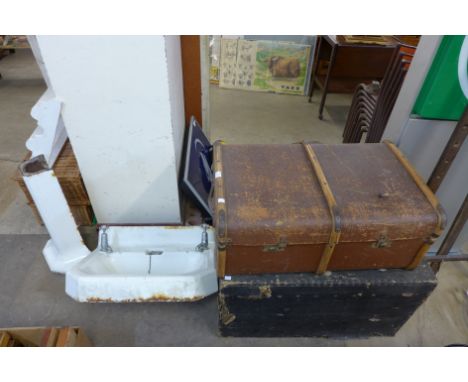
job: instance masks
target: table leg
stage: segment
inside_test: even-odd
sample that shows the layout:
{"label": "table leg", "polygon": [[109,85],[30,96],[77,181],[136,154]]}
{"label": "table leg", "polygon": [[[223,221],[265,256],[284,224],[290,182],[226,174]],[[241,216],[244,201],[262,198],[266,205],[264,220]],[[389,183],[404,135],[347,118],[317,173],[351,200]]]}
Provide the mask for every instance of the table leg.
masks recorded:
{"label": "table leg", "polygon": [[321,121],[323,118],[323,109],[325,104],[326,98],[328,91],[329,82],[331,74],[332,69],[334,65],[334,62],[336,54],[336,46],[333,46],[330,57],[329,67],[328,68],[324,86],[321,100],[319,108],[319,115],[318,117]]}
{"label": "table leg", "polygon": [[322,41],[322,37],[318,36],[317,52],[314,52],[314,58],[313,56],[314,61],[309,84],[309,92],[308,96],[309,96],[308,102],[311,103],[312,101],[313,94],[315,87],[315,79],[321,52]]}

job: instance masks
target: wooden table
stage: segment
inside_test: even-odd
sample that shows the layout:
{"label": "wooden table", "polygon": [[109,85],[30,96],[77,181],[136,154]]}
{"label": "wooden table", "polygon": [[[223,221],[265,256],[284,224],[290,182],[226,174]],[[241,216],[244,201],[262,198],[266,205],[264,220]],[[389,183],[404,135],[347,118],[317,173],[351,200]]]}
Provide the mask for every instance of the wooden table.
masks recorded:
{"label": "wooden table", "polygon": [[381,80],[384,76],[387,67],[390,62],[393,53],[398,43],[396,39],[390,38],[389,45],[381,45],[354,43],[347,43],[343,36],[323,35],[318,38],[317,46],[313,68],[310,81],[311,85],[309,91],[309,103],[311,101],[315,87],[317,86],[322,89],[322,95],[319,110],[319,119],[323,119],[323,110],[328,93],[353,93],[358,84],[364,82],[370,82],[374,80]]}

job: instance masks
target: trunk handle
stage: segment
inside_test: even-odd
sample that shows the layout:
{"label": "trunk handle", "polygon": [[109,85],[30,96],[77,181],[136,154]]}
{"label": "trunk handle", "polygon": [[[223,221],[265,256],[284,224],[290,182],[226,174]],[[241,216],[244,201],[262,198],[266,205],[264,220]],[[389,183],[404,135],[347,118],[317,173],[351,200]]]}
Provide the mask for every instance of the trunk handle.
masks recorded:
{"label": "trunk handle", "polygon": [[331,217],[332,227],[328,242],[322,254],[316,273],[321,274],[326,271],[336,245],[339,241],[341,233],[341,218],[338,206],[332,191],[317,157],[310,144],[303,142],[303,145],[314,170],[324,195],[326,200]]}

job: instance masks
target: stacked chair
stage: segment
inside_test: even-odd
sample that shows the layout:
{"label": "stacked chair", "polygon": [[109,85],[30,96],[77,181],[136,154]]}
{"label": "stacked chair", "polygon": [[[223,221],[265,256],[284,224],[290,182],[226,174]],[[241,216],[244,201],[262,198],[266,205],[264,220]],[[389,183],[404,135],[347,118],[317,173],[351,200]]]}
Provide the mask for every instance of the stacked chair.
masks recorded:
{"label": "stacked chair", "polygon": [[399,44],[396,48],[391,61],[387,69],[384,77],[381,83],[375,81],[370,84],[366,84],[362,83],[357,86],[353,98],[352,103],[343,134],[343,143],[360,143],[364,134],[366,134],[365,143],[372,143],[380,142],[385,128],[412,60],[416,47],[404,44]]}

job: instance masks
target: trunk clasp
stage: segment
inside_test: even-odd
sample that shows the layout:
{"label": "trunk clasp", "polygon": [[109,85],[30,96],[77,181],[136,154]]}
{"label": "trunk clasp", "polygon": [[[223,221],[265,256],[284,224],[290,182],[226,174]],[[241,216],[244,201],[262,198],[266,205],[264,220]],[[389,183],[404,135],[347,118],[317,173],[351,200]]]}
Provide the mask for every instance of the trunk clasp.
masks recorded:
{"label": "trunk clasp", "polygon": [[287,246],[287,240],[283,237],[281,237],[278,243],[274,244],[265,245],[263,248],[263,252],[279,252],[284,251]]}
{"label": "trunk clasp", "polygon": [[387,236],[383,235],[381,235],[377,241],[373,243],[372,242],[372,247],[375,248],[387,248],[391,247],[392,243],[392,242]]}

